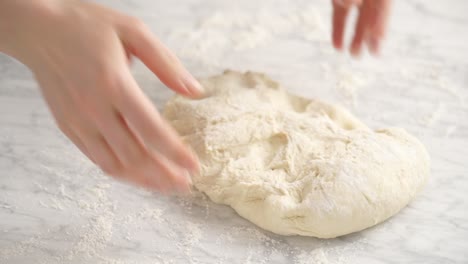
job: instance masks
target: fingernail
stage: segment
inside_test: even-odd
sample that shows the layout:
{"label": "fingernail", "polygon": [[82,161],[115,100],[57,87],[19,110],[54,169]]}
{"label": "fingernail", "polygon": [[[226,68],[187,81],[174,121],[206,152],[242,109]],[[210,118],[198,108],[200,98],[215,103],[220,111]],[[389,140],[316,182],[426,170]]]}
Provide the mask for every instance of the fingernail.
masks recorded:
{"label": "fingernail", "polygon": [[191,173],[189,171],[185,171],[185,178],[187,179],[189,186],[192,186],[193,184]]}
{"label": "fingernail", "polygon": [[193,174],[198,173],[198,172],[200,169],[200,165],[199,160],[195,152],[190,149],[189,150],[189,157],[183,164],[183,165],[187,170],[188,172]]}
{"label": "fingernail", "polygon": [[188,195],[192,195],[193,193],[193,187],[194,189],[193,183],[191,177],[189,177],[188,180],[189,182],[187,186],[186,194]]}
{"label": "fingernail", "polygon": [[181,180],[177,181],[174,185],[176,185],[174,187],[177,195],[185,195],[191,193],[191,191],[190,187],[192,183],[190,175],[188,171],[186,170],[185,169],[182,173],[181,177],[185,179],[187,181]]}
{"label": "fingernail", "polygon": [[187,72],[184,77],[184,78],[183,82],[186,88],[189,92],[191,94],[195,95],[199,95],[203,94],[204,90],[202,86],[191,74]]}

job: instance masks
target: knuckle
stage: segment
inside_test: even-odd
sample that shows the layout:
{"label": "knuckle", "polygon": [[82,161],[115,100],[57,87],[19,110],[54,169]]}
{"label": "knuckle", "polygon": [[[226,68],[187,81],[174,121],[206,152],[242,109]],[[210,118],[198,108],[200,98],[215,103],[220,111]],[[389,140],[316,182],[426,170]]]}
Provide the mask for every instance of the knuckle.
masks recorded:
{"label": "knuckle", "polygon": [[148,26],[140,19],[135,17],[131,17],[128,19],[130,27],[140,32],[147,32],[148,28]]}
{"label": "knuckle", "polygon": [[98,114],[100,107],[105,100],[112,99],[119,95],[119,85],[120,81],[118,75],[115,71],[109,70],[110,67],[98,66],[95,72],[95,81],[87,87],[83,87],[75,89],[70,89],[72,90],[71,95],[73,101],[79,109],[80,111],[89,115],[95,116]]}
{"label": "knuckle", "polygon": [[95,73],[96,75],[97,85],[106,87],[107,88],[115,86],[117,82],[119,76],[115,70],[112,69],[115,68],[109,65],[109,64],[105,62],[100,62],[96,67]]}
{"label": "knuckle", "polygon": [[121,75],[116,70],[112,70],[111,67],[102,67],[98,72],[97,80],[98,89],[103,89],[103,94],[110,99],[116,99],[120,98],[123,86],[123,79]]}
{"label": "knuckle", "polygon": [[147,28],[146,24],[141,19],[134,16],[128,15],[124,15],[120,17],[119,21],[119,25],[125,30],[130,32],[136,30],[143,30]]}

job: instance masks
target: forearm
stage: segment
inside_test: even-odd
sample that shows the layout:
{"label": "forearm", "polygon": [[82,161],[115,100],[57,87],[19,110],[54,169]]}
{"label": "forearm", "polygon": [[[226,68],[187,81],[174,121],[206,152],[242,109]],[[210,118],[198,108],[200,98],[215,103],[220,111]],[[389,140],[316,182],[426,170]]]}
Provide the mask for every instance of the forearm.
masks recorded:
{"label": "forearm", "polygon": [[31,33],[35,31],[35,28],[38,22],[46,15],[53,13],[57,7],[58,0],[0,0],[0,52],[5,53],[16,58],[18,55],[18,50],[29,44],[31,40],[28,38]]}

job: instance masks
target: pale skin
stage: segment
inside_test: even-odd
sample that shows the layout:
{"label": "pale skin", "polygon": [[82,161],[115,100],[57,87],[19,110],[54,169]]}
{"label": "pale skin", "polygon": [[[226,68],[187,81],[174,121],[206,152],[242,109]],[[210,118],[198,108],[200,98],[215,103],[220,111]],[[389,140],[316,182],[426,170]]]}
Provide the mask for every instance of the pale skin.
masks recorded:
{"label": "pale skin", "polygon": [[[166,193],[186,193],[190,191],[191,175],[198,173],[200,166],[196,156],[164,119],[140,88],[131,74],[129,62],[132,56],[140,59],[167,87],[182,95],[194,98],[202,96],[203,90],[200,84],[184,67],[177,57],[157,39],[146,25],[138,19],[97,4],[72,0],[37,0],[33,1],[11,0],[0,0],[0,51],[17,59],[26,65],[33,73],[58,127],[84,154],[107,174],[119,179],[150,189]],[[360,13],[350,51],[354,55],[359,55],[364,45],[368,46],[371,53],[377,54],[384,35],[391,0],[333,0],[333,45],[339,50],[343,49],[343,34],[349,9],[357,5]]]}
{"label": "pale skin", "polygon": [[385,37],[391,2],[391,0],[332,0],[333,7],[332,24],[333,28],[332,37],[333,44],[336,49],[341,50],[344,48],[343,39],[346,22],[349,12],[353,7],[357,7],[359,11],[358,19],[355,26],[354,33],[349,49],[350,53],[354,56],[359,56],[361,53],[364,46],[368,46],[369,51],[376,56],[379,52],[382,40]]}

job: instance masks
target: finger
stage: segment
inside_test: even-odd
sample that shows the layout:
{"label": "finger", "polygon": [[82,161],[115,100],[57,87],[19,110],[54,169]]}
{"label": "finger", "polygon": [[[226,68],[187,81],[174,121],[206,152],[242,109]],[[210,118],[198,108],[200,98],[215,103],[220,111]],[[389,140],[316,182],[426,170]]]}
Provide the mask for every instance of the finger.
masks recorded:
{"label": "finger", "polygon": [[161,175],[161,179],[167,180],[170,184],[170,189],[168,189],[169,192],[174,191],[178,193],[187,193],[190,189],[191,181],[190,176],[187,170],[178,166],[161,154],[157,153],[151,157],[153,157],[154,171]]}
{"label": "finger", "polygon": [[95,124],[104,137],[119,160],[125,168],[137,167],[144,163],[148,158],[148,154],[142,145],[131,131],[120,113],[110,107],[106,108],[102,107],[97,113],[98,117],[96,119]]}
{"label": "finger", "polygon": [[166,176],[159,173],[155,170],[153,166],[150,167],[155,171],[149,175],[147,171],[142,171],[128,172],[121,178],[125,181],[144,188],[154,191],[158,191],[164,194],[168,194],[173,188],[169,178]]}
{"label": "finger", "polygon": [[122,165],[124,173],[118,176],[143,187],[154,189],[164,192],[170,192],[173,188],[172,180],[177,176],[171,175],[163,175],[158,168],[159,164],[152,164],[155,162],[151,155],[133,133],[122,116],[117,112],[111,109],[111,111],[103,108],[98,111],[98,116],[96,124],[101,133],[105,136],[106,142],[108,142],[111,149]]}
{"label": "finger", "polygon": [[361,52],[362,46],[367,29],[369,21],[369,12],[368,7],[365,2],[359,9],[359,13],[358,20],[356,24],[354,35],[350,49],[351,54],[354,56],[359,56]]}
{"label": "finger", "polygon": [[341,50],[343,46],[343,39],[346,20],[348,14],[349,9],[345,7],[343,7],[339,5],[334,4],[333,9],[333,19],[332,24],[333,28],[332,37],[333,44],[336,49]]}
{"label": "finger", "polygon": [[372,10],[371,21],[371,25],[369,28],[369,37],[368,41],[369,49],[372,54],[377,55],[379,51],[381,40],[385,37],[388,20],[390,7],[390,1],[386,0],[379,0],[374,3]]}
{"label": "finger", "polygon": [[109,113],[103,117],[99,127],[109,143],[111,148],[124,166],[128,180],[132,181],[144,187],[152,189],[156,189],[162,192],[170,193],[175,188],[179,190],[183,189],[183,186],[187,184],[186,180],[183,175],[174,168],[170,168],[165,170],[161,169],[161,165],[159,160],[155,160],[154,154],[147,152],[142,144],[131,131],[126,122],[119,113]]}
{"label": "finger", "polygon": [[[121,38],[125,46],[130,52],[141,60],[163,83],[176,92],[187,96],[198,97],[203,93],[202,88],[198,81],[187,71],[176,56],[158,40],[146,26],[140,22],[130,22],[121,26]],[[134,19],[129,21],[135,21]]]}
{"label": "finger", "polygon": [[165,194],[169,194],[174,192],[181,193],[186,193],[190,191],[190,186],[191,182],[187,171],[181,168],[157,152],[153,157],[153,161],[149,164],[152,172],[152,174],[139,174],[138,173],[139,177],[135,177],[131,180],[137,184],[147,188],[155,189]]}
{"label": "finger", "polygon": [[152,103],[140,89],[129,72],[126,73],[126,89],[122,90],[122,95],[116,104],[116,108],[119,109],[133,132],[144,142],[145,146],[160,153],[176,164],[195,174],[199,169],[198,161],[194,154],[186,147],[178,136],[176,132],[160,115]]}
{"label": "finger", "polygon": [[122,116],[115,110],[110,107],[102,107],[97,109],[94,119],[95,124],[99,131],[103,135],[111,150],[122,166],[122,172],[115,176],[146,188],[158,190],[166,193],[172,189],[171,176],[169,175],[162,177],[154,167],[153,160],[150,155],[143,145],[133,133]]}
{"label": "finger", "polygon": [[117,177],[121,174],[123,169],[118,159],[103,136],[98,132],[94,130],[90,129],[82,128],[82,130],[80,131],[75,130],[78,138],[80,138],[88,152],[89,152],[96,164],[106,173]]}

